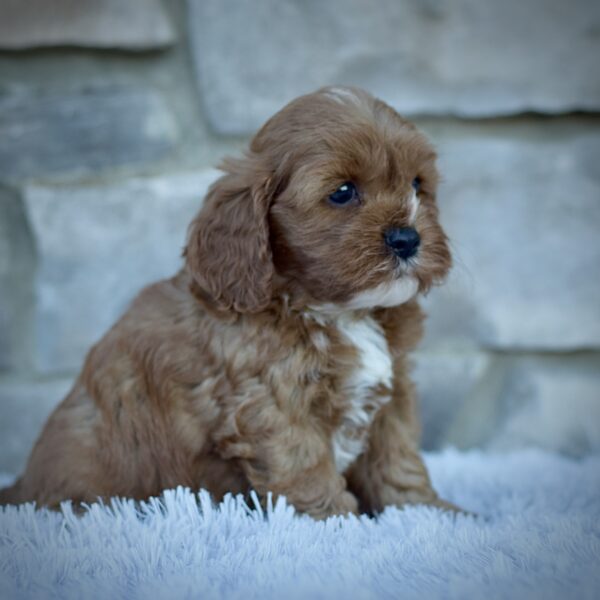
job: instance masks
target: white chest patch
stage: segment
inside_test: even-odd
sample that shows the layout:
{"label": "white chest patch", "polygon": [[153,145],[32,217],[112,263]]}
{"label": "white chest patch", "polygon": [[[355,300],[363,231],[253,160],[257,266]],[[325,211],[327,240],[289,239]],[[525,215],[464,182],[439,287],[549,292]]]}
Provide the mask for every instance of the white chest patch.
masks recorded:
{"label": "white chest patch", "polygon": [[[339,330],[357,350],[360,362],[357,368],[344,384],[343,389],[347,402],[347,408],[341,424],[333,435],[332,444],[337,471],[343,473],[365,449],[370,425],[379,408],[390,399],[392,380],[392,361],[385,335],[381,327],[371,316],[356,320],[346,317],[340,317],[338,321]],[[384,390],[382,395],[382,385]]]}
{"label": "white chest patch", "polygon": [[392,282],[381,284],[376,287],[360,292],[349,301],[346,306],[353,309],[362,308],[398,306],[407,302],[417,294],[419,285],[417,279],[411,276],[406,276]]}

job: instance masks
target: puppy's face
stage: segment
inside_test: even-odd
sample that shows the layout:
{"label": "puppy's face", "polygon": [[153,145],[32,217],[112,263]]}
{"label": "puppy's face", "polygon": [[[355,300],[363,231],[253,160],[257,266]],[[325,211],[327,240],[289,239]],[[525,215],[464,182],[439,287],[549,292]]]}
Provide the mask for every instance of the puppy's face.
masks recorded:
{"label": "puppy's face", "polygon": [[[219,228],[228,227],[232,235],[228,245],[241,243],[240,253],[232,259],[244,263],[243,285],[264,287],[252,290],[249,310],[258,310],[275,295],[283,293],[313,307],[366,308],[401,304],[446,276],[451,261],[445,234],[439,224],[435,196],[437,181],[434,152],[423,135],[388,106],[360,90],[348,88],[328,88],[295,100],[269,120],[252,140],[248,159],[225,164],[228,174],[214,186],[190,236],[187,262],[201,274],[195,278],[201,289],[230,309],[245,310],[238,297],[248,293],[225,281],[211,286],[204,267],[189,258],[194,251],[205,259],[216,250],[214,214],[222,211]],[[228,240],[222,238],[220,268],[233,268],[225,266]],[[245,196],[234,205],[235,189]],[[201,243],[212,237],[212,244]]]}

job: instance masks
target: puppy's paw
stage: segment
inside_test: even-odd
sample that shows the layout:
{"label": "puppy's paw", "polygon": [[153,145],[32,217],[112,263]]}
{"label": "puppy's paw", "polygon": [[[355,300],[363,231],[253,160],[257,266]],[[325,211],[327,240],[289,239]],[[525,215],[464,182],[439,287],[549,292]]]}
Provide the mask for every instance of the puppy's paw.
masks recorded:
{"label": "puppy's paw", "polygon": [[425,503],[434,507],[439,508],[443,510],[448,512],[459,513],[464,513],[465,511],[459,507],[448,501],[444,500],[440,498],[435,498],[435,499]]}
{"label": "puppy's paw", "polygon": [[461,514],[475,516],[475,514],[463,509],[456,505],[439,497],[434,490],[430,488],[421,490],[404,491],[400,493],[394,490],[387,488],[387,493],[383,499],[383,506],[395,505],[399,508],[422,505],[431,506],[456,515]]}
{"label": "puppy's paw", "polygon": [[322,520],[332,516],[345,516],[351,514],[359,515],[359,511],[358,500],[353,494],[347,491],[343,491],[329,502],[326,507],[319,507],[312,510],[307,510],[306,512],[315,519]]}
{"label": "puppy's paw", "polygon": [[344,491],[336,498],[331,507],[331,515],[337,515],[358,514],[359,512],[358,500],[353,494],[347,491]]}
{"label": "puppy's paw", "polygon": [[476,517],[478,516],[477,513],[463,509],[456,505],[450,502],[437,497],[434,500],[428,501],[425,504],[438,508],[446,512],[451,513],[455,515],[462,515]]}

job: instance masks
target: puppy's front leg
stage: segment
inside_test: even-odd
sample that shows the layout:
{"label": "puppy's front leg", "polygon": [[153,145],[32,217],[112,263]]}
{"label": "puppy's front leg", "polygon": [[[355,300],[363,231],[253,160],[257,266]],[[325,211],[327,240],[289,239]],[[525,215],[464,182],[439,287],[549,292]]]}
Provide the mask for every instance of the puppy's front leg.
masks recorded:
{"label": "puppy's front leg", "polygon": [[427,504],[454,511],[460,510],[452,504],[440,499],[432,486],[427,470],[419,453],[417,437],[417,428],[413,414],[413,406],[412,387],[407,379],[400,378],[396,381],[393,397],[389,404],[381,409],[374,421],[370,433],[368,448],[355,462],[348,474],[349,487],[359,498],[361,511],[376,513],[382,511],[384,507],[389,505],[402,506],[408,504]]}
{"label": "puppy's front leg", "polygon": [[419,452],[419,432],[414,387],[408,375],[407,353],[412,350],[422,335],[423,314],[417,302],[412,301],[401,305],[379,311],[377,317],[384,329],[393,360],[393,388],[391,400],[376,415],[369,432],[369,442],[367,448],[346,473],[349,488],[359,499],[361,511],[373,513],[380,512],[386,505],[427,504],[454,511],[461,510],[440,498],[433,488],[427,471]]}
{"label": "puppy's front leg", "polygon": [[[233,442],[222,445],[222,453],[228,457],[237,456],[252,487],[264,498],[269,491],[276,496],[283,495],[298,510],[320,519],[330,516],[358,512],[358,500],[346,488],[346,480],[336,470],[330,444],[326,436],[313,424],[297,424],[278,411],[270,416],[268,429],[263,427],[265,423],[261,418],[261,428]],[[252,427],[253,423],[237,418],[238,431],[247,429],[243,426]],[[257,416],[255,412],[252,421],[256,424]]]}

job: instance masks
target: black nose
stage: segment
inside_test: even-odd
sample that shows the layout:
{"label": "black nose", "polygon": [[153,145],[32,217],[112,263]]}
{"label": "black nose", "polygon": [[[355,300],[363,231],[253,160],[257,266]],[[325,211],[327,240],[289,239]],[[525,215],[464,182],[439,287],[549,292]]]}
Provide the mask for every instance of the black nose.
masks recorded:
{"label": "black nose", "polygon": [[413,228],[390,228],[384,232],[385,243],[393,250],[396,255],[403,259],[408,259],[416,254],[420,243],[420,237],[417,231]]}

